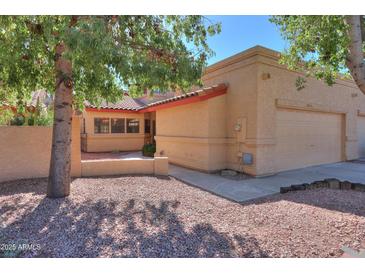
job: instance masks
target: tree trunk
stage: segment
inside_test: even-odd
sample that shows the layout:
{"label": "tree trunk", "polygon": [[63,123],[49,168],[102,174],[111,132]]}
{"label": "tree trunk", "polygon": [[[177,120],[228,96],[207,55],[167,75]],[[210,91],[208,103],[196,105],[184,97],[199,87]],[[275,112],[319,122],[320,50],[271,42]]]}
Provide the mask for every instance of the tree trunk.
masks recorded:
{"label": "tree trunk", "polygon": [[56,86],[54,102],[54,117],[52,143],[51,159],[47,192],[47,196],[51,198],[59,198],[68,196],[70,192],[71,174],[71,144],[72,122],[72,63],[64,58],[65,48],[64,44],[61,43],[56,46],[56,59],[55,63],[56,79]]}
{"label": "tree trunk", "polygon": [[362,45],[365,37],[362,37],[363,30],[362,21],[363,20],[362,16],[346,16],[346,21],[349,26],[349,30],[348,32],[350,40],[349,48],[349,52],[347,60],[347,65],[355,82],[361,91],[365,94],[365,68],[364,55]]}

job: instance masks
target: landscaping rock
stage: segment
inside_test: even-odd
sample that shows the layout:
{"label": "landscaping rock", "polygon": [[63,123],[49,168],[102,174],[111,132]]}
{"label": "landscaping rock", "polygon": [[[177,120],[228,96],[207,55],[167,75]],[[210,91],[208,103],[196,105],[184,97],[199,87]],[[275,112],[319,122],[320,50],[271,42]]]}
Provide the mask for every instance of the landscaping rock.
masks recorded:
{"label": "landscaping rock", "polygon": [[[340,248],[344,246],[360,252],[365,246],[365,219],[364,215],[365,201],[365,192],[318,189],[310,191],[299,191],[282,194],[276,194],[263,198],[238,204],[185,184],[173,178],[165,179],[149,176],[122,176],[112,177],[76,178],[72,183],[72,195],[62,199],[46,199],[47,179],[33,179],[0,184],[0,242],[40,246],[40,249],[26,249],[21,253],[10,254],[21,257],[92,257],[146,257],[153,258],[160,257],[185,258],[206,257],[321,257],[341,257],[343,252]],[[0,256],[5,253],[0,250]]]}
{"label": "landscaping rock", "polygon": [[326,178],[328,179],[324,179],[324,182],[328,185],[324,187],[327,187],[331,189],[340,189],[340,181],[338,179],[332,178]]}
{"label": "landscaping rock", "polygon": [[311,189],[322,188],[323,188],[323,187],[326,183],[322,181],[314,181],[311,185]]}
{"label": "landscaping rock", "polygon": [[301,185],[291,185],[291,187],[290,187],[292,191],[306,190],[304,189],[306,189],[305,186]]}
{"label": "landscaping rock", "polygon": [[237,176],[237,171],[231,170],[222,170],[221,172],[221,176]]}
{"label": "landscaping rock", "polygon": [[280,187],[280,193],[283,194],[291,191],[292,190],[291,187]]}
{"label": "landscaping rock", "polygon": [[348,181],[344,181],[340,183],[340,189],[347,190],[351,190],[352,186],[352,183]]}
{"label": "landscaping rock", "polygon": [[352,183],[351,189],[356,190],[354,191],[358,191],[365,192],[365,186],[364,184],[356,183]]}

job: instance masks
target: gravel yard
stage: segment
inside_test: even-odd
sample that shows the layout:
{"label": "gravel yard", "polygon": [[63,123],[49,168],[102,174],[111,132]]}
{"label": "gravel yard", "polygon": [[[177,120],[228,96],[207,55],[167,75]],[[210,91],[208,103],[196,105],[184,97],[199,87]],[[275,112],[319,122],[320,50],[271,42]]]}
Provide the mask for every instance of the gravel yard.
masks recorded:
{"label": "gravel yard", "polygon": [[71,187],[72,195],[64,199],[49,199],[45,197],[46,179],[24,180],[0,184],[0,256],[35,257],[338,257],[342,255],[341,249],[343,245],[356,249],[365,248],[365,192],[324,189],[301,191],[275,195],[240,205],[184,184],[172,178],[160,178],[145,176],[126,176],[113,178],[83,178],[74,180]]}

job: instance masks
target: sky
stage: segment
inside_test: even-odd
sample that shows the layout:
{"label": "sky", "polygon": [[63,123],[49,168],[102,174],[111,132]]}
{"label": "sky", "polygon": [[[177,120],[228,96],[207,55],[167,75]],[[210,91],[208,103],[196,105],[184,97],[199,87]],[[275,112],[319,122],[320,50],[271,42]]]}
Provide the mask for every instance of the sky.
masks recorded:
{"label": "sky", "polygon": [[281,38],[279,30],[276,25],[269,22],[269,16],[249,16],[206,16],[215,23],[220,21],[221,23],[222,30],[220,34],[208,38],[208,44],[215,53],[215,55],[208,60],[208,65],[210,65],[256,45],[260,45],[274,50],[281,51],[286,47],[286,42]]}

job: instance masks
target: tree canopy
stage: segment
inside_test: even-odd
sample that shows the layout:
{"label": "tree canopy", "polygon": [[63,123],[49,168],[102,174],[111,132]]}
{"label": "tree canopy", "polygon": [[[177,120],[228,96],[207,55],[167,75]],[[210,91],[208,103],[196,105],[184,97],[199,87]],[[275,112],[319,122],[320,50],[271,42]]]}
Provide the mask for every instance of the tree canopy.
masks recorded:
{"label": "tree canopy", "polygon": [[97,104],[103,100],[114,101],[121,98],[121,90],[127,90],[132,94],[140,93],[146,90],[188,89],[191,85],[199,84],[201,73],[207,59],[212,53],[206,41],[207,37],[220,31],[220,24],[211,24],[203,16],[0,16],[0,101],[16,102],[21,106],[23,99],[29,97],[31,91],[42,88],[52,92],[55,90],[55,47],[62,42],[66,49],[64,57],[72,62],[72,79],[67,79],[73,87],[73,102],[74,106],[81,108],[84,100]]}
{"label": "tree canopy", "polygon": [[[289,42],[289,46],[282,56],[281,62],[287,65],[289,69],[300,70],[305,70],[308,76],[312,76],[325,81],[328,85],[333,85],[339,74],[351,74],[355,81],[365,94],[365,88],[361,82],[365,80],[365,73],[357,71],[361,66],[365,67],[363,55],[357,56],[355,61],[355,49],[365,52],[365,20],[363,16],[274,16],[269,20],[279,26],[282,36]],[[355,41],[361,42],[354,46]],[[299,81],[299,85],[303,83]]]}
{"label": "tree canopy", "polygon": [[32,91],[42,88],[54,92],[54,115],[50,169],[46,196],[53,198],[64,197],[70,194],[71,173],[72,109],[82,109],[85,100],[97,105],[104,101],[115,102],[123,96],[123,90],[127,90],[132,96],[145,91],[165,91],[169,89],[185,90],[194,85],[200,84],[200,78],[207,59],[212,53],[206,41],[209,35],[213,35],[220,31],[220,24],[210,24],[203,16],[1,16],[0,21],[0,103],[15,105],[20,109]]}

